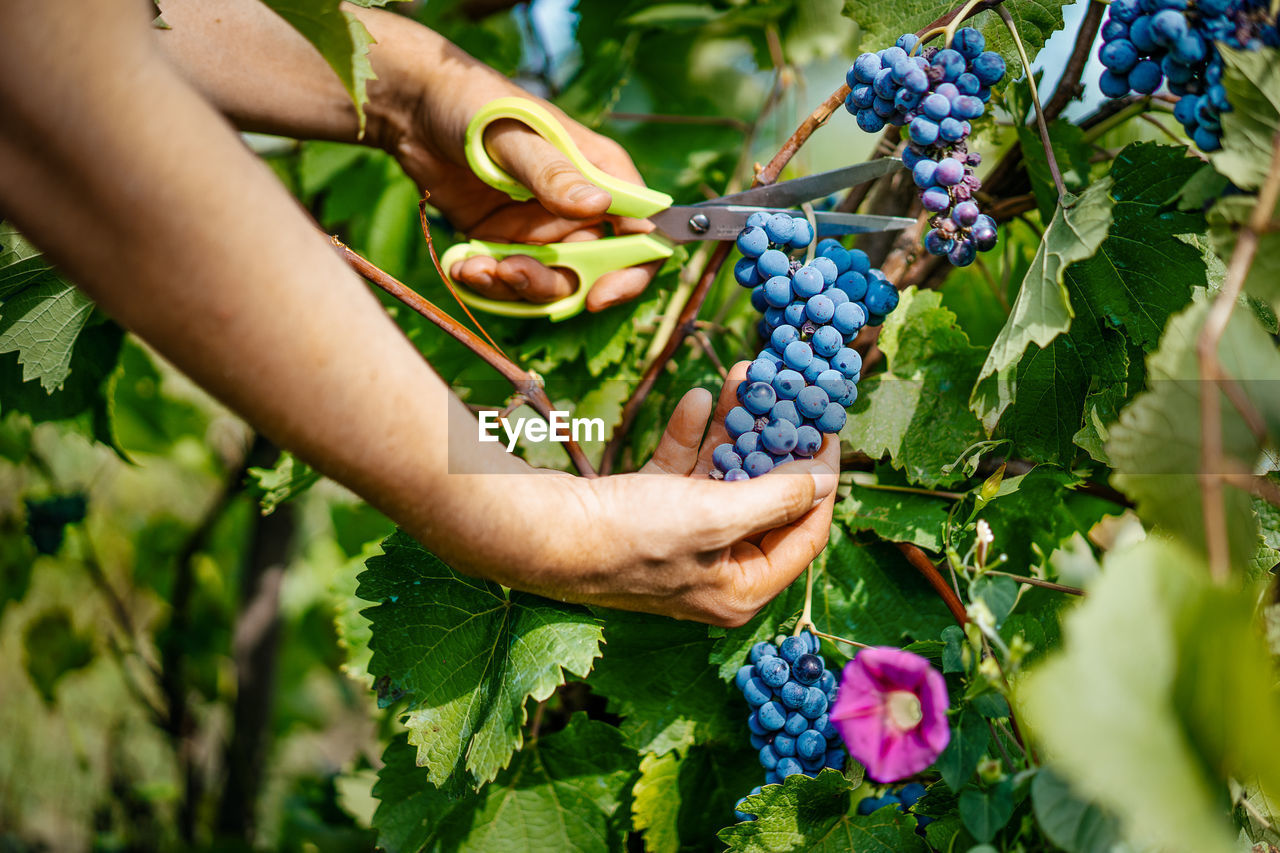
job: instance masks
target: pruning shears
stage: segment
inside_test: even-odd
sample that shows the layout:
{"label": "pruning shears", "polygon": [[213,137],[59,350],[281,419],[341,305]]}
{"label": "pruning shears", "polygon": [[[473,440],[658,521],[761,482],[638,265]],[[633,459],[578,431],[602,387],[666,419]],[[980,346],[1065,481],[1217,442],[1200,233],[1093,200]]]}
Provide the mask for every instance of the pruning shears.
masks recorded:
{"label": "pruning shears", "polygon": [[[674,205],[671,195],[610,176],[585,158],[560,122],[538,103],[519,97],[505,97],[487,103],[472,119],[466,131],[465,152],[470,167],[481,180],[518,201],[532,199],[532,193],[493,161],[482,142],[487,125],[501,119],[519,120],[560,150],[588,180],[610,193],[613,199],[607,213],[627,217],[648,219],[657,227],[654,232],[574,242],[539,245],[498,243],[474,240],[453,245],[440,260],[446,274],[454,263],[475,256],[502,258],[515,254],[526,255],[546,265],[566,269],[578,275],[578,286],[574,294],[546,304],[498,300],[485,297],[464,286],[457,287],[459,298],[473,308],[500,315],[525,318],[544,317],[557,322],[582,312],[590,289],[602,275],[615,270],[669,257],[677,244],[702,240],[734,240],[754,212],[800,214],[790,208],[890,173],[904,166],[898,158],[882,158],[840,169],[763,186],[692,205]],[[897,230],[915,223],[913,218],[819,211],[812,214],[818,237]]]}

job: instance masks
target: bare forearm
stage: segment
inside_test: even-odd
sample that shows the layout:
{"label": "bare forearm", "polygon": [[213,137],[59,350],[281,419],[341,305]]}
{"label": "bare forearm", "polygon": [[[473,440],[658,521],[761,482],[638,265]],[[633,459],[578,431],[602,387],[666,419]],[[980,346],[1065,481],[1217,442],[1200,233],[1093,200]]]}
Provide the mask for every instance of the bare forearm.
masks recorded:
{"label": "bare forearm", "polygon": [[[266,170],[239,142],[233,131],[174,74],[130,23],[136,3],[87,3],[77,29],[67,28],[56,13],[10,15],[19,31],[0,62],[7,81],[0,96],[15,132],[0,133],[0,206],[110,313],[265,432],[373,501],[427,540],[448,530],[463,537],[485,514],[487,498],[463,478],[447,477],[447,438],[463,441],[475,435],[474,422]],[[517,471],[521,464],[488,446],[471,457],[478,466]],[[42,58],[40,44],[69,47],[64,60],[53,64]]]}

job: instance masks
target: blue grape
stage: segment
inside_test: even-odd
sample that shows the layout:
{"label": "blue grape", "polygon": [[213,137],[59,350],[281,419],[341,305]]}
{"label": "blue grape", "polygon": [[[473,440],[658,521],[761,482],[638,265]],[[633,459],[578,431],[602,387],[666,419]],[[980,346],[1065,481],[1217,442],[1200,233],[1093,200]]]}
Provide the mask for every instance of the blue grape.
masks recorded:
{"label": "blue grape", "polygon": [[748,680],[747,684],[743,689],[744,697],[751,706],[762,706],[767,703],[772,699],[772,693],[768,686],[756,676]]}
{"label": "blue grape", "polygon": [[759,416],[769,413],[777,399],[776,393],[770,383],[762,382],[749,383],[746,391],[742,397],[742,405],[752,415]]}
{"label": "blue grape", "polygon": [[790,422],[794,426],[799,427],[803,421],[796,408],[794,401],[790,400],[779,400],[775,405],[771,413],[772,417]]}
{"label": "blue grape", "polygon": [[803,370],[811,362],[813,355],[813,351],[808,342],[796,341],[788,345],[783,353],[784,362],[793,370]]}
{"label": "blue grape", "polygon": [[750,477],[759,477],[769,472],[774,467],[771,459],[767,452],[759,451],[752,452],[744,459],[742,468]]}
{"label": "blue grape", "polygon": [[[769,306],[765,296],[763,285],[756,285],[751,292],[751,306],[758,312],[764,312]],[[752,267],[754,275],[754,262]]]}
{"label": "blue grape", "polygon": [[1126,74],[1137,64],[1139,57],[1138,51],[1131,42],[1125,39],[1117,39],[1103,45],[1099,53],[1099,57],[1104,66],[1117,74],[1122,75]]}
{"label": "blue grape", "polygon": [[767,279],[764,283],[764,294],[766,302],[772,307],[782,309],[789,305],[792,298],[790,278],[786,275],[776,275]]}
{"label": "blue grape", "polygon": [[811,385],[815,383],[819,375],[830,368],[829,362],[820,356],[815,355],[803,372],[806,383]]}
{"label": "blue grape", "polygon": [[742,459],[737,453],[733,444],[725,443],[717,446],[713,452],[713,463],[716,468],[723,473],[738,468],[742,468]]}
{"label": "blue grape", "polygon": [[922,145],[932,145],[938,138],[938,126],[936,122],[924,116],[918,116],[909,124],[908,135],[912,141]]}
{"label": "blue grape", "polygon": [[1001,80],[1005,72],[1005,63],[1002,57],[997,53],[987,51],[982,53],[971,62],[971,70],[983,85],[990,86]]}
{"label": "blue grape", "polygon": [[865,302],[867,308],[870,313],[884,315],[892,312],[898,304],[899,296],[896,288],[886,282],[876,282],[870,284]]}
{"label": "blue grape", "polygon": [[748,257],[740,258],[735,264],[734,271],[735,280],[741,285],[745,287],[752,287],[759,283],[759,278],[754,258]]}
{"label": "blue grape", "polygon": [[744,407],[738,406],[730,410],[725,419],[725,427],[730,436],[736,439],[741,435],[754,429],[755,423],[755,416]]}
{"label": "blue grape", "polygon": [[724,474],[724,480],[727,482],[734,482],[749,479],[749,475],[744,469],[734,469]]}
{"label": "blue grape", "polygon": [[853,379],[860,374],[862,359],[857,351],[849,347],[842,347],[830,360],[831,367],[839,371],[848,379]]}
{"label": "blue grape", "polygon": [[[819,327],[812,335],[810,343],[815,354],[824,358],[828,358],[834,355],[844,343],[844,339],[839,331],[833,327],[824,325]],[[853,305],[854,303],[846,303]]]}
{"label": "blue grape", "polygon": [[776,249],[769,249],[761,254],[757,261],[757,268],[760,274],[768,279],[777,276],[787,276],[790,271],[790,262],[786,254]]}
{"label": "blue grape", "polygon": [[794,664],[799,657],[807,652],[807,642],[803,637],[797,636],[789,636],[782,641],[778,647],[778,654],[790,664]]}
{"label": "blue grape", "polygon": [[825,670],[822,661],[815,654],[807,653],[798,658],[790,671],[798,682],[805,685],[812,685],[819,681]]}
{"label": "blue grape", "polygon": [[745,664],[739,668],[735,676],[735,685],[740,691],[744,689],[746,684],[754,675],[754,666],[750,664]]}
{"label": "blue grape", "polygon": [[804,378],[799,372],[792,369],[785,369],[778,372],[773,381],[775,392],[780,400],[793,400],[805,384]]}
{"label": "blue grape", "polygon": [[[827,369],[817,376],[815,385],[825,391],[832,400],[842,397],[845,392],[845,378],[839,370],[833,369]],[[732,445],[720,445],[732,451]],[[740,467],[740,464],[729,467]]]}
{"label": "blue grape", "polygon": [[796,399],[796,405],[801,415],[807,418],[817,418],[823,415],[830,401],[829,397],[826,392],[816,386],[811,385],[802,389]]}
{"label": "blue grape", "polygon": [[787,681],[778,692],[779,699],[781,700],[782,704],[789,708],[799,710],[806,700],[808,693],[808,688],[795,681]]}
{"label": "blue grape", "polygon": [[821,293],[826,285],[821,272],[811,266],[805,266],[796,271],[791,278],[792,288],[796,296],[806,300],[811,297]]}
{"label": "blue grape", "polygon": [[798,439],[796,427],[789,421],[776,417],[760,432],[760,440],[765,450],[773,454],[786,454],[795,448]]}
{"label": "blue grape", "polygon": [[791,669],[789,664],[781,658],[776,656],[771,656],[762,659],[756,666],[759,679],[768,687],[776,689],[782,687],[791,677]]}
{"label": "blue grape", "polygon": [[838,277],[836,287],[845,293],[852,302],[862,299],[866,292],[867,286],[867,280],[863,273],[851,269]]}
{"label": "blue grape", "polygon": [[827,747],[826,739],[819,733],[811,729],[799,735],[795,740],[795,749],[798,756],[803,759],[810,761],[824,757]]}
{"label": "blue grape", "polygon": [[815,235],[812,227],[806,219],[797,217],[793,219],[794,223],[794,234],[789,242],[789,246],[794,249],[798,249],[806,247],[811,243]]}
{"label": "blue grape", "polygon": [[783,310],[784,321],[788,324],[798,328],[804,324],[806,318],[805,311],[806,303],[801,300],[794,300]]}
{"label": "blue grape", "polygon": [[793,238],[795,229],[794,218],[787,214],[779,213],[771,216],[764,226],[764,230],[768,237],[769,242],[777,244],[786,244]]}
{"label": "blue grape", "polygon": [[749,659],[751,663],[755,664],[765,657],[774,656],[778,656],[778,649],[771,643],[765,641],[761,641],[754,644],[749,653]]}
{"label": "blue grape", "polygon": [[789,776],[799,774],[803,772],[802,764],[794,758],[789,757],[779,760],[776,771],[779,777],[784,779]]}
{"label": "blue grape", "polygon": [[977,29],[970,27],[965,27],[956,31],[953,41],[953,46],[965,59],[973,60],[985,50],[985,38]]}
{"label": "blue grape", "polygon": [[820,293],[809,298],[806,304],[805,312],[807,317],[814,323],[823,324],[831,320],[836,307],[830,298]]}
{"label": "blue grape", "polygon": [[[829,703],[825,693],[816,687],[808,687],[804,700],[799,709],[804,716],[810,719],[814,719],[827,711]],[[762,715],[761,722],[768,726]],[[761,711],[770,706],[766,705],[761,707]]]}
{"label": "blue grape", "polygon": [[[856,302],[850,301],[835,307],[830,324],[841,334],[845,336],[855,335],[866,323],[866,315],[863,307]],[[861,295],[865,295],[865,286]]]}
{"label": "blue grape", "polygon": [[817,256],[808,265],[809,268],[816,270],[822,275],[824,286],[828,286],[834,284],[840,272],[834,260],[825,256]]}
{"label": "blue grape", "polygon": [[830,402],[816,420],[816,427],[822,432],[830,434],[838,433],[844,427],[847,417],[846,408],[839,402]]}
{"label": "blue grape", "polygon": [[759,434],[753,431],[743,432],[736,440],[734,444],[735,451],[742,458],[758,449]]}
{"label": "blue grape", "polygon": [[822,435],[815,427],[808,425],[803,425],[797,428],[797,444],[794,450],[796,454],[807,457],[815,455],[822,447]]}
{"label": "blue grape", "polygon": [[737,238],[736,243],[738,250],[747,258],[758,258],[768,247],[769,239],[764,229],[756,227],[748,227],[741,232]]}
{"label": "blue grape", "polygon": [[770,345],[776,350],[785,352],[785,348],[791,343],[800,339],[800,332],[794,325],[784,324],[775,328],[770,337]]}

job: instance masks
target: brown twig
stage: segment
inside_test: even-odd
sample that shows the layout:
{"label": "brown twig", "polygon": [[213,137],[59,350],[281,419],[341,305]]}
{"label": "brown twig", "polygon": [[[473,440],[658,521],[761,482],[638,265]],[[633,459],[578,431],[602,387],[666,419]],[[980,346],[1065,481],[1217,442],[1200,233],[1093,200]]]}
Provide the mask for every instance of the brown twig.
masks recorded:
{"label": "brown twig", "polygon": [[1222,475],[1225,469],[1219,390],[1219,380],[1224,374],[1218,356],[1219,345],[1227,327],[1258,247],[1260,234],[1270,221],[1280,194],[1280,131],[1274,136],[1270,166],[1248,223],[1240,231],[1219,293],[1214,300],[1197,341],[1197,354],[1201,384],[1200,414],[1201,426],[1201,460],[1200,481],[1205,538],[1211,576],[1218,582],[1226,582],[1230,571]]}
{"label": "brown twig", "polygon": [[1068,104],[1082,93],[1081,77],[1091,53],[1107,4],[1098,0],[1092,0],[1081,23],[1072,52],[1066,63],[1061,77],[1050,99],[1044,106],[1045,119],[1051,122],[1059,116]]}
{"label": "brown twig", "polygon": [[946,604],[956,622],[963,628],[968,622],[966,610],[955,590],[949,586],[927,554],[917,546],[909,543],[895,543],[897,547],[911,564],[920,572]]}
{"label": "brown twig", "polygon": [[985,569],[986,574],[1010,578],[1018,582],[1073,595],[1084,596],[1084,591],[1079,588],[1043,580],[1039,578],[1019,575],[1013,573],[989,569]]}
{"label": "brown twig", "polygon": [[1224,482],[1246,491],[1263,500],[1280,508],[1280,485],[1265,477],[1242,472],[1228,472],[1221,475]]}
{"label": "brown twig", "polygon": [[[492,367],[512,385],[516,393],[523,396],[544,419],[550,419],[552,404],[539,379],[531,373],[521,368],[437,306],[345,245],[336,236],[329,238],[339,255],[362,277],[399,300],[444,331]],[[598,474],[576,441],[569,439],[564,445],[575,467],[582,476],[594,477]]]}
{"label": "brown twig", "polygon": [[712,363],[716,370],[722,381],[727,378],[728,372],[715,350],[710,339],[706,333],[699,328],[692,333],[691,337]]}

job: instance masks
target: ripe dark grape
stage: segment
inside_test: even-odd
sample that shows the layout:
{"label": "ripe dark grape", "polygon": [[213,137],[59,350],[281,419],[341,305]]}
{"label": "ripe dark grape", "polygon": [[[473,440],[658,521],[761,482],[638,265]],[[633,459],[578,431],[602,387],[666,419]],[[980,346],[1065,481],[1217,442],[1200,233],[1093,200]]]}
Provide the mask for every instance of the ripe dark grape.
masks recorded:
{"label": "ripe dark grape", "polygon": [[[751,743],[765,772],[765,784],[777,784],[793,773],[815,776],[825,767],[844,769],[845,753],[840,738],[825,713],[825,706],[834,696],[836,675],[825,667],[817,637],[807,631],[785,639],[777,647],[767,643],[756,643],[749,656],[751,662],[739,669],[734,681],[753,709],[747,719]],[[735,818],[740,821],[756,820],[754,816],[744,811],[744,798],[735,804]],[[779,685],[772,684],[783,671],[788,678]],[[804,671],[807,683],[796,680],[797,671]],[[820,705],[824,708],[820,714],[807,713]],[[756,786],[750,794],[758,794],[762,788]]]}
{"label": "ripe dark grape", "polygon": [[[982,185],[972,170],[981,160],[967,150],[966,140],[971,132],[970,121],[983,115],[991,87],[1005,76],[1005,62],[999,54],[985,50],[985,38],[975,28],[958,29],[951,46],[926,48],[917,55],[918,39],[912,34],[903,35],[893,47],[857,57],[846,78],[851,90],[845,104],[864,130],[878,130],[886,123],[906,128],[907,146],[901,155],[921,193],[921,205],[934,216],[924,245],[931,254],[944,255],[956,265],[971,263],[977,249],[990,249],[995,241],[968,239],[972,221],[948,219],[957,204],[972,204],[973,195]],[[954,230],[938,228],[938,220],[952,221]],[[868,305],[872,316],[885,313]]]}

